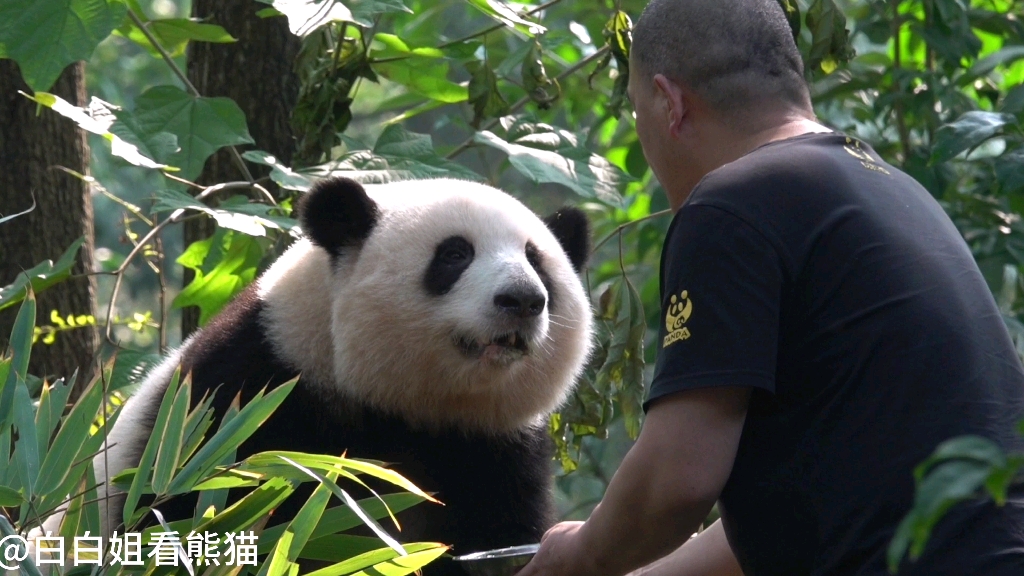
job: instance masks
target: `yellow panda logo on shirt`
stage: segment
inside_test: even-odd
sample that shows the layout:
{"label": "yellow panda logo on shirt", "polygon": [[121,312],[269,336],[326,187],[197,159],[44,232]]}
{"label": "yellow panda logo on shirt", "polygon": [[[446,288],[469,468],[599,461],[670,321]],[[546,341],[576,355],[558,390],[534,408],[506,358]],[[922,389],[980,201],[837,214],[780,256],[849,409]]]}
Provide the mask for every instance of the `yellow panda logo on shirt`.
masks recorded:
{"label": "yellow panda logo on shirt", "polygon": [[692,312],[693,304],[689,297],[687,290],[683,290],[677,297],[674,293],[671,297],[666,314],[665,324],[667,329],[667,334],[663,341],[663,348],[667,347],[672,344],[679,341],[688,339],[691,335],[690,331],[685,325],[689,318]]}

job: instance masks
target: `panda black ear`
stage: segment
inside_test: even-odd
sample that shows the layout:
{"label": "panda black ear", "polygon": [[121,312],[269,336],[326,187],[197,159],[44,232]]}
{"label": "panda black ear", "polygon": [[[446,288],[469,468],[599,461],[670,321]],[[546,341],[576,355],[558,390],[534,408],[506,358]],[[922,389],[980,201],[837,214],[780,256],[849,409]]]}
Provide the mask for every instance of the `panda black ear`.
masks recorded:
{"label": "panda black ear", "polygon": [[558,240],[569,258],[575,271],[580,272],[588,261],[591,247],[590,238],[590,227],[588,219],[583,211],[574,207],[565,207],[544,218],[544,222]]}
{"label": "panda black ear", "polygon": [[379,210],[377,205],[367,194],[362,185],[351,179],[339,177],[332,177],[316,182],[306,194],[300,198],[297,208],[302,229],[311,240],[335,256],[340,255],[343,249],[347,247],[357,246],[369,236],[379,217]]}

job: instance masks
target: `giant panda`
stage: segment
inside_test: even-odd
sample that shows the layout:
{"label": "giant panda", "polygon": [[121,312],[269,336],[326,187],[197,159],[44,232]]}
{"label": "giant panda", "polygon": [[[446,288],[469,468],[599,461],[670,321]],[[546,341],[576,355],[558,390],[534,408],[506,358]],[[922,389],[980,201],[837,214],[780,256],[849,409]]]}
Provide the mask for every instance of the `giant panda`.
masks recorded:
{"label": "giant panda", "polygon": [[[301,374],[299,383],[272,417],[238,450],[238,459],[266,450],[290,450],[383,460],[445,505],[420,504],[402,515],[401,541],[437,541],[453,545],[455,554],[536,542],[553,522],[551,447],[546,431],[547,416],[565,399],[589,355],[592,337],[590,304],[578,275],[589,253],[589,227],[583,212],[567,207],[542,220],[512,196],[486,185],[445,179],[365,186],[346,178],[330,178],[317,182],[296,206],[305,238],[295,243],[247,289],[152,372],[126,404],[109,437],[109,452],[95,462],[99,479],[137,465],[171,374],[178,367],[192,375],[193,400],[212,393],[214,413],[220,417],[239,392],[243,403],[265,386],[273,387]],[[124,495],[114,495],[106,524],[119,523]],[[454,562],[441,563],[426,574],[459,574]],[[161,510],[166,516],[191,517],[193,509]]]}

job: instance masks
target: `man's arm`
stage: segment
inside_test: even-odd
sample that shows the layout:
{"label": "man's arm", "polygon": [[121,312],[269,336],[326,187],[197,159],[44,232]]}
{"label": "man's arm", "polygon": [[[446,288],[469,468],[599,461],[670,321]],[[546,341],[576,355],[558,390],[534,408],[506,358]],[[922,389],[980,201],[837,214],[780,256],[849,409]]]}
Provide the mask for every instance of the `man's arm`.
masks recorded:
{"label": "man's arm", "polygon": [[633,572],[628,576],[743,576],[740,566],[728,543],[720,519],[700,534],[690,540],[670,554],[654,563]]}
{"label": "man's arm", "polygon": [[602,501],[585,523],[560,525],[547,534],[537,555],[519,576],[561,576],[575,574],[620,576],[666,555],[678,547],[697,529],[716,501],[730,474],[743,427],[750,390],[744,387],[711,387],[673,393],[660,399],[649,409],[641,434],[614,476]]}

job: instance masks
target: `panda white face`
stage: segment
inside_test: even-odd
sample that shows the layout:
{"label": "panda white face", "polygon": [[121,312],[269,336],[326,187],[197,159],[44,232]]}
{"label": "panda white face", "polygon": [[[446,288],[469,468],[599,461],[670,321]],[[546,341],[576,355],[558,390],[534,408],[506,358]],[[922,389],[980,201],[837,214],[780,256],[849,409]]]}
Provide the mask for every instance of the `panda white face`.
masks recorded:
{"label": "panda white face", "polygon": [[[561,404],[584,364],[592,342],[590,306],[574,267],[586,259],[588,229],[581,213],[571,211],[549,226],[513,197],[484,185],[449,180],[405,182],[364,189],[352,182],[334,180],[310,192],[303,205],[303,226],[314,242],[330,254],[311,259],[330,270],[326,275],[293,270],[287,275],[305,277],[319,312],[330,317],[333,383],[345,394],[425,425],[454,424],[478,430],[509,431],[531,423]],[[310,342],[308,334],[303,347],[291,355],[297,358],[313,349],[322,361],[324,344]],[[275,290],[260,284],[273,313]]]}

